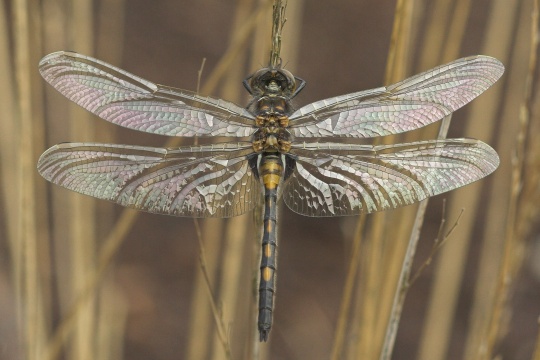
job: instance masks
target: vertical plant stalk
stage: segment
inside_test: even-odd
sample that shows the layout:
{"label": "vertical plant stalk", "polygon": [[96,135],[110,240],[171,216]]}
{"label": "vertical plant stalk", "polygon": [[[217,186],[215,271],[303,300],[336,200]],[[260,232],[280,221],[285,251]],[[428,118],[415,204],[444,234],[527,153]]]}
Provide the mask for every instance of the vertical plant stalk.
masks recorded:
{"label": "vertical plant stalk", "polygon": [[[94,342],[96,359],[122,359],[126,334],[126,324],[129,309],[123,296],[122,291],[118,288],[113,274],[108,272],[101,284],[100,291],[96,290],[97,297],[96,322],[95,326],[96,336]],[[125,35],[126,0],[110,0],[101,3],[95,15],[98,25],[95,32],[96,57],[112,64],[121,64],[122,62],[124,48],[123,44]],[[95,207],[96,217],[96,239],[103,239],[111,229],[115,221],[113,203],[105,201],[96,201]],[[116,128],[110,128],[108,122],[92,120],[95,130],[96,138],[92,140],[107,143],[116,143]],[[94,270],[97,262],[97,257],[94,257]],[[97,246],[94,251],[97,252]]]}
{"label": "vertical plant stalk", "polygon": [[[382,338],[382,332],[377,333],[378,323],[385,321],[389,306],[384,307],[384,300],[380,300],[384,289],[381,270],[387,267],[382,256],[386,233],[387,214],[379,213],[371,216],[371,224],[362,260],[364,264],[357,293],[361,301],[361,306],[356,310],[354,323],[359,324],[359,329],[357,339],[357,344],[350,344],[355,348],[352,352],[363,358],[375,358],[380,350]],[[387,84],[392,83],[404,77],[406,70],[411,31],[412,0],[399,0],[396,4],[394,21],[387,59],[384,82]],[[351,278],[351,271],[359,271],[350,266],[347,277],[347,283]],[[336,342],[333,353],[333,357],[344,350],[337,348]],[[345,292],[343,303],[349,302],[344,298],[352,294]],[[359,218],[359,226],[364,219]],[[391,141],[390,137],[383,141]]]}
{"label": "vertical plant stalk", "polygon": [[272,37],[272,49],[271,47],[269,66],[272,68],[277,68],[281,66],[281,48],[282,32],[284,25],[286,21],[285,12],[287,4],[287,0],[274,0],[273,10]]}
{"label": "vertical plant stalk", "polygon": [[414,0],[398,0],[396,4],[395,15],[387,59],[384,83],[387,85],[402,79],[406,73],[407,54],[409,50],[411,25],[412,11]]}
{"label": "vertical plant stalk", "polygon": [[[77,294],[84,289],[96,266],[96,200],[90,197],[81,196],[73,192],[68,194],[70,214],[70,268],[72,269],[70,277],[70,290],[72,294]],[[97,308],[97,295],[100,291],[96,288],[89,295],[79,309],[75,328],[68,351],[68,358],[83,360],[91,360],[96,358],[95,349]],[[72,0],[71,15],[68,25],[72,34],[71,47],[85,54],[94,54],[93,0]],[[73,138],[84,141],[94,139],[95,131],[95,123],[90,113],[73,103],[69,103],[69,117],[77,120],[70,123],[70,134]]]}
{"label": "vertical plant stalk", "polygon": [[[387,329],[380,357],[381,360],[387,360],[391,358],[392,353],[394,346],[400,319],[407,293],[410,285],[411,273],[412,267],[414,260],[426,209],[429,202],[429,198],[420,202],[418,207],[404,258],[395,293]],[[444,118],[440,127],[437,139],[441,140],[446,139],[451,119],[451,115]],[[449,35],[454,45],[460,43],[463,35],[463,27],[454,27],[452,32]],[[460,2],[460,9],[468,9],[468,3]],[[454,46],[454,49],[459,49],[459,46]],[[464,21],[459,23],[464,26]],[[443,53],[448,54],[448,52]]]}
{"label": "vertical plant stalk", "polygon": [[[215,283],[219,284],[220,325],[224,330],[232,328],[235,335],[244,334],[248,331],[248,325],[242,322],[237,312],[245,307],[244,302],[249,302],[249,293],[240,292],[239,289],[250,285],[250,276],[241,270],[245,264],[242,258],[251,239],[248,235],[249,221],[249,215],[244,215],[222,220],[224,229],[221,235],[222,239],[219,245],[221,249],[219,256],[220,260],[220,267],[215,276]],[[239,104],[242,97],[241,88],[239,84],[244,75],[248,46],[244,46],[230,65],[223,77],[220,97]],[[246,2],[247,1],[237,2],[234,16],[233,27],[229,36],[229,41],[232,45],[241,37],[246,19],[257,16],[257,12],[252,10]],[[238,348],[246,344],[241,342],[238,346],[234,346],[242,337],[238,336],[221,339],[222,335],[216,332],[213,338],[211,359],[221,359],[223,355],[223,349],[227,351],[225,345],[229,347]],[[231,354],[229,349],[229,356],[236,357],[235,354]]]}
{"label": "vertical plant stalk", "polygon": [[381,360],[389,360],[391,357],[403,308],[404,303],[409,286],[409,280],[420,233],[423,222],[428,200],[425,200],[420,203],[416,216],[412,232],[411,233],[396,290],[386,333],[380,357]]}
{"label": "vertical plant stalk", "polygon": [[[473,223],[483,222],[482,233],[484,239],[478,252],[477,270],[472,307],[470,312],[464,359],[481,359],[487,348],[486,340],[491,318],[493,314],[498,283],[498,279],[493,273],[493,269],[500,269],[504,258],[506,226],[510,210],[508,207],[512,194],[513,154],[516,148],[515,140],[520,130],[519,117],[520,105],[523,100],[523,82],[527,74],[527,66],[530,48],[530,17],[532,10],[532,1],[509,2],[498,0],[493,2],[485,32],[485,38],[482,52],[492,55],[511,67],[503,78],[504,84],[499,84],[474,102],[470,117],[475,120],[467,124],[467,135],[476,138],[490,134],[493,138],[492,142],[496,144],[500,159],[499,169],[489,180],[491,184],[486,193],[487,201],[480,206],[484,209],[485,220],[475,218]],[[463,198],[459,193],[454,195],[466,204],[477,196]],[[473,224],[469,224],[472,230]]]}
{"label": "vertical plant stalk", "polygon": [[231,359],[232,357],[225,324],[223,320],[222,312],[218,309],[212,289],[211,283],[206,264],[206,253],[203,241],[202,240],[202,233],[197,219],[194,219],[194,224],[196,229],[197,239],[199,243],[200,253],[199,259],[200,263],[200,268],[204,277],[204,281],[206,285],[207,294],[210,301],[213,316],[217,326],[217,335],[225,354],[224,354],[226,359]]}
{"label": "vertical plant stalk", "polygon": [[[200,220],[193,217],[193,221],[199,243],[199,267],[194,276],[194,288],[192,292],[191,303],[190,308],[191,310],[189,330],[189,342],[185,354],[186,359],[193,360],[207,358],[210,351],[208,344],[208,339],[210,338],[211,316],[216,320],[216,314],[213,310],[218,308],[214,297],[209,297],[209,291],[212,292],[212,286],[215,282],[216,267],[212,266],[207,266],[208,263],[213,264],[217,264],[219,254],[223,228],[223,219],[217,219],[211,220],[209,219],[201,220],[205,229],[204,241],[200,225]],[[200,94],[201,80],[206,60],[204,57],[201,62],[201,66],[197,74],[197,80],[196,93]],[[210,249],[215,250],[210,252],[210,258],[203,247],[205,241]],[[194,145],[198,145],[198,137],[194,137]],[[206,300],[210,300],[210,308],[206,304]],[[218,327],[220,322],[215,322]],[[210,262],[206,261],[209,257]]]}
{"label": "vertical plant stalk", "polygon": [[[360,266],[356,271],[360,271],[356,295],[359,300],[357,304],[352,322],[357,329],[352,327],[351,331],[355,334],[356,341],[348,343],[346,352],[362,358],[375,358],[380,351],[385,327],[378,325],[385,322],[388,316],[391,302],[384,299],[386,283],[393,283],[397,282],[397,276],[392,277],[397,271],[392,272],[387,270],[391,267],[390,257],[385,252],[385,245],[389,235],[388,214],[382,212],[371,215],[369,219],[368,230],[361,255]],[[412,14],[413,0],[398,0],[396,4],[393,26],[387,58],[384,83],[389,84],[405,77],[406,69],[408,62],[408,52],[411,35]],[[383,139],[376,139],[377,143],[381,142],[390,143],[394,137],[390,136]],[[402,258],[402,252],[396,251],[397,257]],[[349,271],[347,278],[351,276]],[[388,294],[390,300],[392,295]]]}
{"label": "vertical plant stalk", "polygon": [[[12,171],[16,172],[16,182],[9,185],[15,187],[16,201],[13,205],[17,223],[14,241],[16,252],[14,275],[16,282],[17,300],[21,301],[17,312],[18,322],[23,325],[21,336],[26,359],[30,360],[39,359],[46,344],[46,306],[43,274],[39,268],[46,256],[41,255],[44,245],[48,243],[46,223],[40,222],[40,211],[44,194],[37,192],[35,164],[37,158],[36,151],[42,144],[42,124],[39,93],[34,91],[36,78],[33,63],[36,52],[41,48],[40,38],[35,36],[40,27],[38,3],[26,0],[17,0],[12,2],[14,45],[15,57],[14,61],[18,109],[16,129],[11,136],[15,137],[17,153],[17,166]],[[38,225],[43,225],[43,234],[38,231]]]}
{"label": "vertical plant stalk", "polygon": [[356,224],[351,254],[344,288],[342,297],[337,325],[333,343],[331,359],[336,360],[340,359],[343,351],[343,347],[345,340],[345,336],[347,332],[347,324],[350,318],[351,306],[353,295],[354,286],[356,282],[361,257],[360,254],[362,239],[362,233],[364,229],[366,216],[360,216]]}
{"label": "vertical plant stalk", "polygon": [[[377,307],[377,315],[372,318],[373,334],[375,334],[373,341],[374,345],[368,355],[372,358],[379,356],[384,340],[386,329],[386,324],[390,316],[393,298],[395,293],[395,288],[401,270],[400,266],[405,255],[408,237],[415,217],[416,207],[412,206],[399,209],[390,213],[377,214],[376,218],[384,219],[379,226],[382,239],[376,247],[378,251],[376,255],[380,257],[378,268],[375,274],[370,276],[374,278],[375,284],[378,288],[378,298],[372,299]],[[389,55],[385,77],[386,84],[394,83],[410,75],[411,61],[411,51],[414,47],[413,41],[416,37],[419,25],[413,21],[419,11],[417,1],[408,0],[396,5],[396,23],[393,29],[392,37],[396,43],[393,47],[394,56]],[[401,142],[411,134],[407,133],[393,137],[392,142]],[[373,262],[373,257],[369,255],[369,262]],[[419,138],[415,138],[407,141],[415,141]],[[391,67],[390,61],[394,61]],[[370,267],[369,271],[374,272]]]}
{"label": "vertical plant stalk", "polygon": [[[419,348],[419,359],[430,360],[446,358],[452,334],[452,328],[457,309],[457,304],[462,284],[464,280],[465,263],[473,234],[475,224],[482,222],[481,208],[479,204],[482,184],[478,183],[467,186],[462,190],[448,194],[451,199],[448,208],[449,217],[454,217],[465,208],[467,213],[456,230],[455,239],[443,249],[435,266],[435,274],[429,296],[430,300],[423,326],[421,340]],[[472,120],[467,122],[464,134],[471,137],[485,139],[489,137],[493,128],[500,95],[494,88],[468,106],[469,110],[468,118]],[[444,35],[444,46],[440,58],[432,58],[433,61],[444,62],[458,57],[471,11],[471,4],[469,0],[458,0],[454,7],[454,11],[450,14],[451,18],[448,36]],[[493,55],[500,59],[504,59],[504,55],[499,54],[496,46],[485,46],[480,53]],[[488,40],[492,37],[504,45],[506,36],[493,35],[496,25],[485,33]],[[498,2],[506,6],[508,12],[513,11],[503,2]],[[426,46],[424,51],[431,52],[430,48]],[[474,242],[481,242],[477,235]],[[498,20],[494,20],[492,24],[496,24]],[[425,33],[431,31],[427,28]],[[487,242],[493,240],[488,238]]]}
{"label": "vertical plant stalk", "polygon": [[[13,286],[15,311],[13,315],[17,326],[18,348],[23,349],[22,342],[23,312],[21,306],[25,303],[22,299],[22,246],[18,232],[20,214],[18,206],[20,187],[18,169],[20,165],[17,149],[19,145],[20,131],[20,121],[18,121],[19,105],[16,100],[17,94],[15,62],[10,63],[10,43],[8,27],[8,20],[9,16],[4,5],[0,5],[0,78],[5,80],[0,83],[0,95],[2,99],[2,115],[4,120],[0,122],[0,170],[2,190],[1,197],[5,211],[5,227],[2,231],[8,241],[11,263],[11,279]],[[0,343],[2,347],[7,337]]]}
{"label": "vertical plant stalk", "polygon": [[508,316],[511,287],[522,262],[518,255],[519,242],[523,240],[516,232],[516,220],[519,210],[518,205],[521,193],[523,181],[524,163],[526,155],[526,137],[529,132],[530,116],[532,105],[532,98],[533,84],[538,72],[537,63],[539,20],[539,0],[533,0],[533,10],[531,16],[531,26],[528,71],[525,81],[525,87],[519,115],[520,127],[517,137],[517,144],[515,153],[512,159],[512,180],[511,195],[508,207],[504,248],[495,297],[494,309],[491,314],[486,338],[481,342],[485,344],[485,353],[480,354],[482,359],[489,359],[493,358],[494,349],[501,332],[504,320]]}

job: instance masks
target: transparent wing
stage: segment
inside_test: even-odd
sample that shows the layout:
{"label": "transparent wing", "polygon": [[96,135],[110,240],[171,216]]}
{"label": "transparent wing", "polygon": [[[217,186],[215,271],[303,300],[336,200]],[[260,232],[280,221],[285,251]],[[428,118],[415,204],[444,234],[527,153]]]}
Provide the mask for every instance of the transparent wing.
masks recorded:
{"label": "transparent wing", "polygon": [[99,60],[72,52],[56,52],[46,56],[39,62],[39,69],[44,79],[62,94],[72,101],[109,122],[132,129],[156,134],[172,136],[219,136],[242,137],[249,136],[255,132],[253,117],[247,110],[227,101],[200,96],[188,91],[167,87],[150,82]]}
{"label": "transparent wing", "polygon": [[169,149],[122,145],[83,143],[66,143],[54,146],[43,153],[38,162],[38,171],[47,180],[71,190],[98,198],[112,201],[124,206],[154,213],[181,216],[204,217],[230,217],[242,214],[252,209],[260,200],[261,184],[251,170],[246,156],[252,153],[251,143],[226,144]]}
{"label": "transparent wing", "polygon": [[460,59],[417,75],[390,86],[341,96],[319,101],[301,108],[290,116],[290,131],[296,138],[331,137],[342,137],[365,138],[395,134],[420,128],[439,120],[468,103],[495,83],[504,72],[504,66],[496,59],[485,56],[475,56]]}
{"label": "transparent wing", "polygon": [[497,153],[488,145],[480,141],[472,139],[451,139],[439,141],[424,141],[404,144],[375,146],[338,144],[333,143],[296,145],[290,152],[297,156],[296,168],[285,185],[282,198],[290,209],[300,214],[308,216],[331,216],[354,215],[390,209],[415,203],[428,197],[455,189],[485,177],[498,167],[499,161]]}

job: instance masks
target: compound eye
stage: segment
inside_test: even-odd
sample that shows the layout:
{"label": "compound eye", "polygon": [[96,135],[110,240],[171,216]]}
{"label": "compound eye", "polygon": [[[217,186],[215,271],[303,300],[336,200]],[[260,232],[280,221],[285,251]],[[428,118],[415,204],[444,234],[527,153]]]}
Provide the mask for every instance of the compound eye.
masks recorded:
{"label": "compound eye", "polygon": [[269,70],[268,68],[264,68],[256,71],[252,76],[250,82],[250,86],[253,88],[259,89],[264,86],[268,84],[267,75],[267,74]]}
{"label": "compound eye", "polygon": [[292,91],[292,90],[296,89],[296,80],[291,72],[288,71],[284,69],[282,69],[280,70],[284,77],[285,77],[287,84],[286,88]]}

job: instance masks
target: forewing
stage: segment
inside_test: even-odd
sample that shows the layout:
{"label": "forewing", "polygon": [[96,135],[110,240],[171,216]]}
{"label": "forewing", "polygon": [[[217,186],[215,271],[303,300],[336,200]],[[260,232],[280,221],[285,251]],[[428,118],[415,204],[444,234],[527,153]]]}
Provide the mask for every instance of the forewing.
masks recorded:
{"label": "forewing", "polygon": [[365,138],[395,134],[417,129],[439,120],[468,103],[495,83],[504,72],[504,66],[496,59],[485,56],[474,56],[460,59],[417,75],[390,86],[341,96],[316,102],[301,108],[290,116],[290,131],[296,138],[331,137],[342,137]]}
{"label": "forewing", "polygon": [[251,210],[260,199],[261,191],[261,184],[251,170],[246,156],[252,153],[251,144],[247,143],[186,147],[170,149],[108,144],[76,143],[67,143],[54,146],[43,153],[38,162],[38,171],[47,180],[71,190],[98,198],[112,201],[124,206],[154,213],[179,216],[206,217],[230,217],[239,215]]}
{"label": "forewing", "polygon": [[283,193],[283,199],[290,209],[300,214],[308,216],[333,216],[354,215],[392,209],[417,202],[432,196],[452,190],[481,179],[495,170],[499,163],[498,155],[491,147],[480,141],[472,139],[452,139],[427,141],[404,144],[374,146],[338,144],[310,144],[298,145],[291,150],[292,154],[297,156],[295,170],[286,184]]}
{"label": "forewing", "polygon": [[197,95],[191,92],[155,84],[99,60],[72,52],[56,52],[46,56],[39,62],[39,69],[44,79],[62,94],[72,101],[109,122],[132,129],[156,134],[172,136],[217,136],[244,137],[252,135],[255,131],[253,116],[246,110],[230,102]]}

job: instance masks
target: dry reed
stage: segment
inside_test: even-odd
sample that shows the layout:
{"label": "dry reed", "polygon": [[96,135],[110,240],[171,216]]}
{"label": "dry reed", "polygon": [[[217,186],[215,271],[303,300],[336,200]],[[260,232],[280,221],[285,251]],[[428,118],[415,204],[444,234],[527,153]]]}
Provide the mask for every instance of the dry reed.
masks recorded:
{"label": "dry reed", "polygon": [[515,279],[522,265],[524,256],[524,241],[523,234],[518,234],[516,226],[517,221],[519,201],[524,180],[523,178],[526,153],[526,136],[530,131],[533,85],[538,73],[537,55],[538,51],[539,11],[539,0],[534,0],[532,4],[532,11],[525,6],[524,10],[525,14],[531,13],[529,38],[529,53],[527,71],[519,113],[519,127],[515,141],[515,153],[512,159],[511,186],[509,203],[507,207],[507,217],[504,242],[500,263],[493,307],[491,311],[489,321],[482,340],[482,347],[478,358],[489,359],[494,357],[496,343],[503,334],[504,325],[511,312],[510,308],[511,288],[515,286]]}
{"label": "dry reed", "polygon": [[[472,310],[471,323],[466,344],[464,358],[469,359],[485,358],[490,350],[487,345],[486,338],[495,303],[495,295],[497,284],[496,274],[502,265],[501,261],[504,255],[504,238],[506,222],[509,215],[508,208],[511,191],[511,176],[512,172],[511,155],[515,148],[515,141],[519,128],[519,122],[515,120],[519,117],[519,106],[523,96],[523,81],[526,75],[526,63],[529,56],[523,56],[523,50],[527,54],[529,41],[522,39],[530,34],[528,26],[517,26],[528,24],[530,19],[531,2],[525,2],[521,5],[496,2],[492,10],[485,37],[485,53],[492,54],[509,66],[506,72],[506,89],[504,96],[493,91],[488,95],[493,97],[490,103],[484,103],[491,98],[484,97],[471,114],[478,120],[478,128],[472,136],[478,136],[482,133],[494,134],[495,141],[498,147],[501,164],[492,181],[492,186],[489,191],[485,225],[483,235],[485,240],[482,245]],[[501,113],[502,120],[496,128],[493,122],[483,123],[487,116],[497,117],[497,112]],[[493,90],[502,92],[500,85]]]}
{"label": "dry reed", "polygon": [[14,70],[17,90],[18,116],[7,121],[17,121],[14,136],[16,142],[12,144],[17,151],[16,180],[14,184],[18,188],[14,191],[17,196],[14,206],[16,226],[15,240],[12,244],[15,251],[13,260],[18,311],[18,319],[22,324],[23,351],[26,359],[39,359],[46,343],[48,316],[46,309],[48,304],[43,287],[48,283],[41,272],[40,250],[46,248],[48,241],[46,228],[38,229],[46,223],[39,220],[44,213],[43,203],[37,202],[43,199],[43,193],[39,193],[36,183],[35,164],[36,154],[43,143],[43,133],[39,131],[42,127],[41,114],[41,99],[36,91],[37,78],[32,70],[37,55],[36,50],[41,48],[40,39],[34,35],[39,27],[39,8],[36,3],[19,0],[12,3],[14,44]]}

